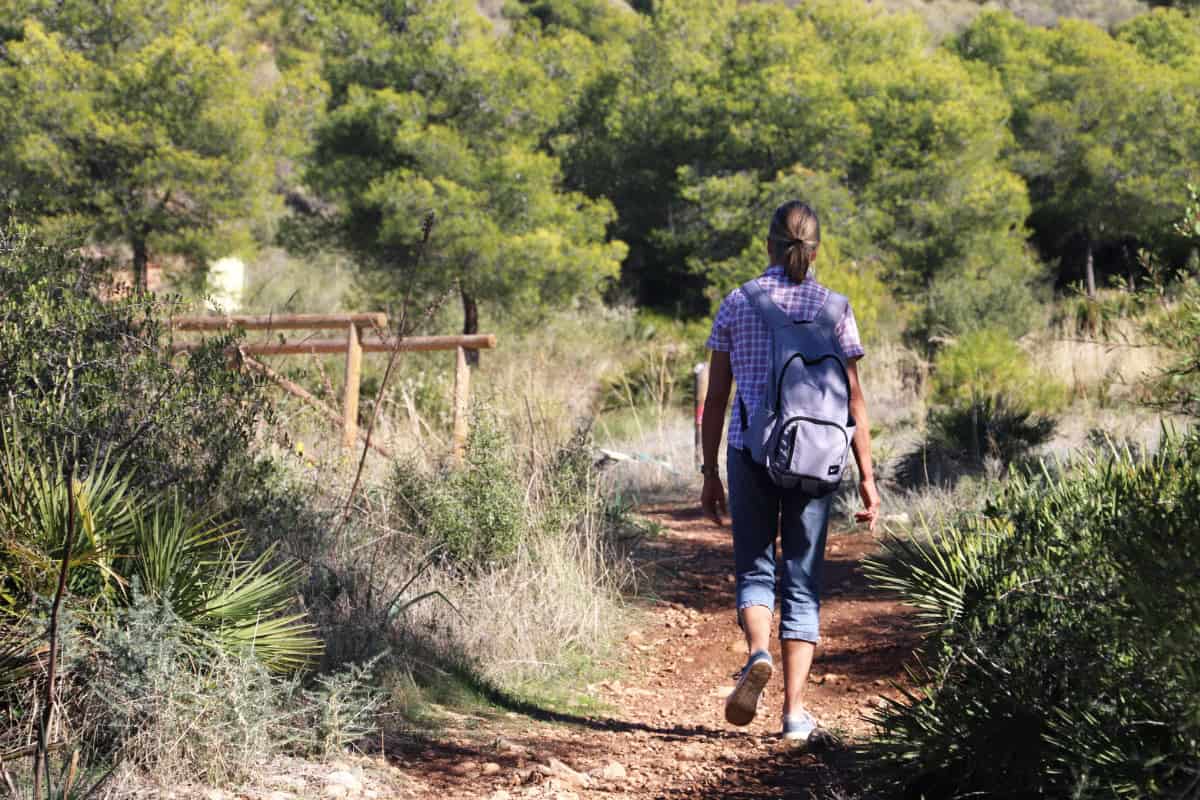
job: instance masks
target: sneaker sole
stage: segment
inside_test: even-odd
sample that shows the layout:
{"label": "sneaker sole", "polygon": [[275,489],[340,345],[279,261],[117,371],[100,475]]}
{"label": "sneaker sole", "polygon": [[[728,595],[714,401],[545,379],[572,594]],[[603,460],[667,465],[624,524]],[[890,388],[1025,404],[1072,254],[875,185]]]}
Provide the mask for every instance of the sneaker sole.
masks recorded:
{"label": "sneaker sole", "polygon": [[773,673],[772,663],[764,660],[753,664],[726,701],[725,716],[727,721],[736,726],[747,726],[756,716],[759,696]]}

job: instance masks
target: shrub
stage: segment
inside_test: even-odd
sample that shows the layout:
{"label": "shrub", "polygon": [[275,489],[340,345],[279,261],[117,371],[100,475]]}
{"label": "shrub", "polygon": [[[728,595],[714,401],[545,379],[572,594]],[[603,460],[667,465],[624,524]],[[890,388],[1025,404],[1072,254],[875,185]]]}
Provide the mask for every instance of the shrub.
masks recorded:
{"label": "shrub", "polygon": [[380,693],[370,685],[372,664],[357,666],[319,678],[313,689],[304,689],[296,679],[273,675],[248,653],[228,653],[218,646],[196,646],[207,634],[180,618],[168,604],[138,593],[133,602],[100,631],[88,666],[86,703],[91,706],[94,726],[86,731],[96,758],[138,769],[163,786],[202,779],[215,786],[243,783],[269,758],[282,753],[326,758],[376,731]]}
{"label": "shrub", "polygon": [[966,473],[979,472],[990,459],[1003,469],[1050,439],[1056,428],[1055,420],[1042,412],[1059,408],[1065,400],[1066,387],[1031,366],[1028,355],[1004,332],[994,329],[969,332],[937,354],[932,384],[934,405],[928,410],[925,440],[900,460],[895,473],[902,485],[950,484]]}
{"label": "shrub", "polygon": [[919,685],[878,714],[879,747],[895,793],[929,798],[978,796],[1083,798],[1183,796],[1194,789],[1200,754],[1200,720],[1194,712],[1200,679],[1193,657],[1200,644],[1200,589],[1194,569],[1200,554],[1200,433],[1168,438],[1157,454],[1141,461],[1126,451],[1077,465],[1058,476],[1015,478],[979,518],[941,531],[937,539],[888,542],[886,553],[868,565],[873,579],[914,606],[927,635],[915,677]]}
{"label": "shrub", "polygon": [[706,322],[682,322],[649,313],[640,313],[628,336],[628,346],[636,355],[601,377],[598,405],[601,412],[624,408],[646,406],[664,409],[692,401],[694,392],[692,375],[695,365],[708,359],[702,345],[709,333]]}
{"label": "shrub", "polygon": [[80,257],[72,246],[46,244],[13,227],[0,227],[0,397],[4,398],[5,430],[19,424],[26,439],[50,453],[73,447],[81,459],[121,458],[135,485],[152,490],[175,486],[193,501],[204,502],[218,495],[221,486],[239,483],[260,469],[249,451],[258,425],[269,411],[259,378],[232,367],[224,350],[235,340],[230,336],[215,337],[190,354],[176,358],[171,352],[168,319],[180,309],[174,302],[122,292],[107,279],[105,265]]}
{"label": "shrub", "polygon": [[445,465],[428,473],[412,461],[399,463],[393,472],[393,488],[401,527],[416,533],[450,560],[466,568],[474,568],[491,561],[502,561],[513,554],[525,535],[527,527],[523,512],[524,488],[519,482],[513,444],[492,413],[480,409],[474,416],[461,465]]}
{"label": "shrub", "polygon": [[935,359],[932,383],[934,402],[945,405],[965,407],[989,397],[1003,397],[1009,406],[1039,411],[1053,411],[1062,407],[1066,398],[1066,387],[1051,376],[1044,374],[1032,364],[1029,356],[1008,333],[994,328],[969,332],[940,351]]}
{"label": "shrub", "polygon": [[[70,603],[88,609],[88,617],[102,619],[130,603],[135,585],[150,596],[170,605],[191,625],[205,632],[204,642],[215,644],[230,652],[252,652],[259,661],[279,669],[294,669],[305,664],[321,647],[301,615],[286,613],[292,602],[298,570],[295,562],[274,563],[272,550],[248,559],[242,533],[191,511],[178,494],[149,495],[136,492],[123,465],[101,461],[68,485],[61,463],[5,441],[0,446],[0,602],[0,624],[23,613],[36,598],[53,596],[67,536],[72,540],[69,580]],[[75,494],[74,528],[69,528],[68,492]]]}
{"label": "shrub", "polygon": [[1006,467],[1033,448],[1047,442],[1057,426],[1053,418],[1037,415],[1030,411],[1012,407],[1003,395],[996,397],[987,397],[964,408],[932,409],[929,420],[930,437],[944,452],[976,464],[988,457],[994,458]]}
{"label": "shrub", "polygon": [[1157,406],[1195,417],[1200,416],[1200,281],[1191,280],[1184,285],[1177,303],[1160,315],[1151,317],[1144,326],[1153,341],[1168,351],[1171,355],[1168,366],[1152,379],[1153,403]]}

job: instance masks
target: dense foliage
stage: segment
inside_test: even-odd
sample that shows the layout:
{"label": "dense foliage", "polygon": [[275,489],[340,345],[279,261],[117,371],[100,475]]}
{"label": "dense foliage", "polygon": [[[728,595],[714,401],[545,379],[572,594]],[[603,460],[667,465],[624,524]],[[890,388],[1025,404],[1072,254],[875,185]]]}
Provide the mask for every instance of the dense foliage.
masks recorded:
{"label": "dense foliage", "polygon": [[171,301],[119,292],[108,280],[104,264],[85,259],[65,245],[53,246],[16,228],[0,229],[0,395],[5,403],[4,430],[19,430],[24,440],[44,453],[72,452],[82,467],[95,460],[121,460],[134,483],[142,490],[176,489],[199,506],[215,498],[222,488],[257,469],[249,449],[258,424],[268,412],[260,379],[232,367],[225,350],[234,340],[228,336],[215,337],[197,350],[177,357],[172,353],[168,321],[175,308]]}
{"label": "dense foliage", "polygon": [[207,235],[222,228],[225,248],[236,230],[260,215],[258,207],[269,200],[268,179],[271,166],[263,106],[238,61],[253,58],[253,51],[238,47],[238,9],[232,4],[209,4],[202,8],[175,0],[100,5],[83,2],[53,3],[20,0],[6,5],[0,64],[0,102],[17,113],[6,114],[0,139],[0,200],[47,227],[85,232],[101,243],[121,243],[131,249],[136,282],[143,287],[151,250],[202,257],[214,255]]}
{"label": "dense foliage", "polygon": [[1200,526],[1200,435],[1168,437],[1158,454],[1142,459],[1123,451],[1074,465],[1060,476],[1041,475],[1012,481],[982,519],[964,521],[930,542],[893,540],[871,570],[880,583],[916,606],[927,637],[916,679],[919,685],[879,715],[885,759],[900,773],[905,796],[944,797],[1181,797],[1193,792],[1200,758],[1200,726],[1194,701],[1200,685],[1194,654],[1200,645],[1200,596],[1196,572]]}
{"label": "dense foliage", "polygon": [[[322,648],[313,628],[294,607],[300,570],[296,562],[279,559],[270,547],[251,551],[228,501],[231,487],[250,488],[260,479],[263,466],[250,450],[266,412],[262,388],[232,363],[226,350],[232,338],[222,336],[195,352],[178,358],[172,353],[168,322],[173,305],[146,295],[122,295],[107,281],[104,268],[63,246],[50,246],[17,228],[0,228],[0,392],[6,408],[0,419],[0,694],[4,711],[0,749],[22,748],[35,739],[46,685],[45,641],[59,642],[54,702],[63,708],[62,730],[83,733],[69,744],[106,764],[127,756],[145,768],[155,766],[149,753],[131,754],[114,729],[158,734],[160,719],[146,712],[132,682],[121,696],[103,689],[106,669],[134,678],[134,664],[111,664],[106,644],[129,633],[126,622],[141,609],[179,621],[170,629],[179,641],[157,641],[162,657],[144,668],[200,690],[224,667],[266,689],[278,683],[266,671],[293,672],[311,663]],[[119,716],[101,710],[101,705],[122,696],[128,700]],[[62,763],[78,756],[63,751]],[[170,722],[184,727],[178,714]]]}
{"label": "dense foliage", "polygon": [[343,1],[223,0],[202,12],[172,0],[137,0],[106,7],[21,0],[0,29],[0,81],[10,113],[0,123],[0,192],[6,209],[45,226],[81,228],[101,243],[126,242],[140,265],[148,252],[211,255],[214,230],[229,251],[282,238],[300,250],[332,246],[354,255],[367,304],[461,295],[465,331],[477,329],[479,312],[524,317],[602,292],[684,315],[705,315],[724,293],[762,267],[765,214],[782,199],[799,195],[815,204],[827,223],[819,275],[873,316],[906,318],[909,334],[933,351],[939,338],[997,326],[1016,336],[1028,331],[1041,284],[1145,280],[1144,247],[1178,262],[1186,244],[1167,224],[1183,206],[1182,186],[1198,169],[1200,26],[1185,9],[1161,9],[1125,20],[1111,31],[1076,20],[1043,30],[1007,12],[982,12],[960,34],[938,41],[918,16],[827,0],[800,4],[665,1],[627,7],[597,0],[509,1],[492,23],[468,0]]}

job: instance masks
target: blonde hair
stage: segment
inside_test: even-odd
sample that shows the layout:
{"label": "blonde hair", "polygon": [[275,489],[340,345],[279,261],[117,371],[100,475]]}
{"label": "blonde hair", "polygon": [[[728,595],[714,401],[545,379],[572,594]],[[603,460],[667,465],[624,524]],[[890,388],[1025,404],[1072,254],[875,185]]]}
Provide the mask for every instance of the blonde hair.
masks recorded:
{"label": "blonde hair", "polygon": [[807,203],[793,199],[777,208],[772,217],[768,235],[769,246],[773,261],[784,267],[791,281],[800,282],[806,278],[814,260],[820,240],[820,225],[817,213]]}

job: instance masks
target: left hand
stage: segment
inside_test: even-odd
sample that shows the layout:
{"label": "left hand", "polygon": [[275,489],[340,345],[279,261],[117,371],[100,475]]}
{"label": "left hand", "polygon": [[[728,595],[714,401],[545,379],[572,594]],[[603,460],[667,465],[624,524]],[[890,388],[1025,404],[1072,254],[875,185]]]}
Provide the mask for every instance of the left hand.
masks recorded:
{"label": "left hand", "polygon": [[880,497],[873,477],[859,481],[859,492],[865,509],[855,513],[855,520],[860,523],[867,523],[871,533],[875,531],[881,503]]}

